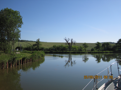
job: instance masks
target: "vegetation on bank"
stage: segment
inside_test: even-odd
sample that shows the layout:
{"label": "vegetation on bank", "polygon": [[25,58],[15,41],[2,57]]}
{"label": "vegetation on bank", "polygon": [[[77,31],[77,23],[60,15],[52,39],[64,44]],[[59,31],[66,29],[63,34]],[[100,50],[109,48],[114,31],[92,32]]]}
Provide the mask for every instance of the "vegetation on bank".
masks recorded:
{"label": "vegetation on bank", "polygon": [[6,62],[10,60],[13,60],[14,58],[15,61],[20,60],[24,58],[26,59],[30,59],[30,58],[34,60],[44,57],[45,53],[42,51],[35,51],[33,52],[27,51],[23,52],[19,53],[21,54],[10,54],[12,55],[3,53],[0,54],[0,64],[2,62]]}
{"label": "vegetation on bank", "polygon": [[[8,62],[8,67],[10,67],[10,65],[16,65],[14,64],[19,65],[20,65],[20,60],[22,62],[26,62],[26,60],[30,60],[31,58],[31,61],[35,61],[39,59],[43,59],[42,60],[44,59],[44,55],[45,55],[43,51],[37,51],[31,52],[25,51],[27,52],[22,52],[19,54],[11,54],[13,55],[3,53],[1,54],[0,55],[0,67],[2,68],[6,67],[6,66]],[[3,67],[3,65],[4,65],[4,66]]]}
{"label": "vegetation on bank", "polygon": [[[35,51],[35,50],[31,52],[29,51],[25,51],[24,49],[21,53],[20,51],[16,53],[15,47],[15,43],[19,40],[21,34],[19,33],[22,32],[18,29],[21,28],[22,24],[23,24],[22,17],[20,14],[20,12],[18,11],[7,8],[0,10],[0,67],[2,68],[6,67],[7,69],[10,65],[11,68],[13,64],[13,67],[16,63],[16,66],[22,64],[22,62],[25,62],[26,63],[30,61],[34,61],[44,57],[44,52],[42,51]],[[39,39],[38,38],[35,44],[33,44],[33,47],[37,46],[36,47],[36,49],[39,50],[41,44],[40,43]],[[19,49],[23,49],[21,48],[23,47],[19,48]],[[21,64],[20,62],[21,59]],[[28,59],[30,60],[27,60]]]}
{"label": "vegetation on bank", "polygon": [[[60,46],[61,45],[66,46],[66,43],[64,42],[41,42],[40,49],[43,48],[49,48],[55,46],[53,45]],[[26,39],[24,42],[24,40],[20,41],[20,40],[15,43],[15,48],[14,49],[19,46],[20,48],[20,46],[24,48],[27,47],[33,46],[33,44],[36,44],[36,41],[27,41],[26,43]],[[85,43],[89,46],[85,49],[87,49],[87,51],[89,51],[96,46],[96,43]],[[74,45],[72,46],[79,46],[77,47],[83,46],[84,43],[77,43]],[[113,46],[116,44],[113,43],[109,45]]]}
{"label": "vegetation on bank", "polygon": [[50,47],[46,48],[42,47],[42,42],[39,48],[35,47],[37,46],[33,47],[33,45],[24,47],[22,47],[24,51],[25,50],[32,51],[36,50],[40,50],[45,52],[46,53],[70,53],[68,52],[77,53],[86,53],[84,52],[93,53],[113,53],[117,52],[117,53],[121,52],[121,46],[120,42],[121,44],[121,39],[119,39],[117,43],[113,44],[113,45],[107,42],[108,43],[101,43],[99,42],[95,43],[95,46],[89,50],[87,48],[90,46],[86,43],[84,43],[80,46],[76,46],[76,44],[71,46],[71,50],[69,50],[70,46],[68,45],[54,45]]}
{"label": "vegetation on bank", "polygon": [[[21,16],[19,11],[15,11],[11,9],[5,8],[0,11],[0,46],[0,51],[4,51],[1,53],[0,54],[0,63],[7,63],[5,62],[13,63],[13,64],[22,59],[29,59],[31,58],[32,60],[37,59],[43,57],[44,57],[44,52],[47,53],[88,53],[105,53],[120,52],[121,46],[121,39],[115,44],[106,43],[102,43],[98,42],[94,44],[84,43],[74,43],[76,42],[72,40],[74,39],[67,39],[65,38],[66,43],[50,43],[42,42],[40,44],[40,39],[37,39],[36,42],[30,42],[23,40],[19,40],[21,34],[19,33],[22,32],[18,29],[22,27],[23,22],[22,21],[22,16]],[[15,54],[16,50],[17,49],[18,49],[20,53],[21,50],[21,53],[19,54]],[[70,42],[68,41],[70,40]],[[24,42],[24,46],[23,44]],[[17,42],[18,41],[20,42]]]}

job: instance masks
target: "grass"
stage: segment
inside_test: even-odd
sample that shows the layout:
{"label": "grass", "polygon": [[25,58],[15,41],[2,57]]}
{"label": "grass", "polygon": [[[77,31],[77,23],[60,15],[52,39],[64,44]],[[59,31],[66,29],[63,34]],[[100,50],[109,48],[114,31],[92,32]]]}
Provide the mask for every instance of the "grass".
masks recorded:
{"label": "grass", "polygon": [[[0,54],[0,63],[3,62],[8,62],[6,61],[11,60],[11,62],[14,56],[15,58],[15,60],[20,60],[24,58],[29,59],[30,58],[34,58],[32,59],[37,58],[39,57],[37,56],[42,57],[44,57],[45,54],[43,54],[45,53],[41,51],[37,51],[33,53],[31,52],[22,52],[19,54],[11,55],[3,53]],[[36,57],[35,55],[36,53]]]}
{"label": "grass", "polygon": [[[12,56],[11,55],[3,53],[1,54],[0,55],[0,62],[6,62],[12,58]],[[25,57],[28,58],[32,55],[28,53],[22,53],[13,55],[13,56],[16,57],[16,60],[20,60]]]}
{"label": "grass", "polygon": [[[58,43],[59,42],[41,42],[42,46],[41,44],[41,47],[48,48],[53,46],[54,45],[58,46],[59,45],[65,45],[65,42],[60,43],[62,42]],[[19,46],[21,43],[21,46],[25,47],[28,46],[35,44],[35,42],[19,42]],[[88,43],[87,42],[88,46],[87,50],[91,50],[92,48],[96,46],[96,43]],[[76,46],[81,46],[85,43],[76,43],[75,47]],[[15,45],[16,48],[18,46],[18,42],[16,42]],[[112,46],[116,44],[111,44]]]}

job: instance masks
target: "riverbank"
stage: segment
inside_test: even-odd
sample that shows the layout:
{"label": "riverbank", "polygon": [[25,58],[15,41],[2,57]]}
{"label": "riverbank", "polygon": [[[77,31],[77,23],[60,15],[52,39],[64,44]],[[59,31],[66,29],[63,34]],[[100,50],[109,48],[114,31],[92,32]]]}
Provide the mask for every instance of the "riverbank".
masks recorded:
{"label": "riverbank", "polygon": [[37,51],[31,52],[27,51],[29,52],[22,52],[18,54],[13,54],[9,55],[11,54],[6,54],[4,53],[0,54],[0,68],[4,69],[5,68],[13,67],[19,65],[21,65],[25,63],[32,62],[36,61],[41,58],[42,60],[44,57],[45,53],[42,51]]}
{"label": "riverbank", "polygon": [[88,52],[82,51],[45,51],[45,53],[66,53],[64,54],[69,53],[78,53],[76,54],[83,53],[121,53],[121,52],[108,51],[86,51]]}

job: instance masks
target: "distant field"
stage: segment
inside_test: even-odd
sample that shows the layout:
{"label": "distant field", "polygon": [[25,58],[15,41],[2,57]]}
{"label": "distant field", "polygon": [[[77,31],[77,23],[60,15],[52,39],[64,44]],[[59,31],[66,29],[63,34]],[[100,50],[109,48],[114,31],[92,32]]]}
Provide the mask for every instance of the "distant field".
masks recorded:
{"label": "distant field", "polygon": [[[61,45],[65,45],[65,42],[60,43],[56,42],[41,42],[42,45],[41,46],[45,48],[48,48],[53,46],[54,45],[58,45],[56,46]],[[18,42],[20,43],[16,42],[15,44],[15,48],[16,47],[21,44],[21,46],[26,47],[26,46],[35,44],[35,42]],[[92,50],[90,49],[96,46],[96,43],[87,43],[89,47],[88,46],[87,50]],[[76,43],[75,47],[76,46],[82,46],[84,44],[82,43]],[[115,44],[110,44],[113,46]]]}

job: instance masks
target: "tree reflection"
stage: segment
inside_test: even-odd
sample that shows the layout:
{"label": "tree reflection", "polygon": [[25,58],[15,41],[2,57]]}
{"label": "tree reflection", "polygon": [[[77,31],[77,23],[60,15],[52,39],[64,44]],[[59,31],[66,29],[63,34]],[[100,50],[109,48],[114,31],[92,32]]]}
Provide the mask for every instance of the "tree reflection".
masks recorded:
{"label": "tree reflection", "polygon": [[41,58],[41,60],[38,59],[38,61],[25,63],[23,65],[19,65],[19,66],[7,69],[2,70],[4,69],[0,69],[0,90],[24,90],[21,88],[20,79],[20,73],[19,75],[18,70],[23,69],[21,70],[26,71],[31,68],[34,70],[38,67],[41,65],[39,64],[41,64],[45,61],[44,58]]}
{"label": "tree reflection", "polygon": [[39,64],[41,64],[45,61],[44,57],[43,59],[38,59],[38,60],[34,62],[30,62],[22,65],[22,70],[25,71],[26,71],[31,68],[34,70],[38,67],[41,65]]}
{"label": "tree reflection", "polygon": [[59,57],[64,58],[62,57],[64,56],[60,55],[53,54],[53,57]]}
{"label": "tree reflection", "polygon": [[17,69],[13,68],[11,69],[7,69],[1,70],[0,68],[0,90],[24,90],[21,88],[21,84],[19,83],[20,81],[20,74],[18,74]]}
{"label": "tree reflection", "polygon": [[87,55],[85,54],[82,58],[82,60],[86,63],[88,60],[89,59]]}
{"label": "tree reflection", "polygon": [[77,63],[74,61],[76,60],[72,61],[72,56],[73,55],[69,54],[68,59],[66,62],[65,67],[67,66],[71,66],[69,65],[74,66],[72,65]]}
{"label": "tree reflection", "polygon": [[100,63],[101,61],[102,58],[102,61],[107,62],[108,62],[113,59],[116,59],[116,55],[111,53],[109,54],[92,54],[94,58],[96,58],[97,63]]}

